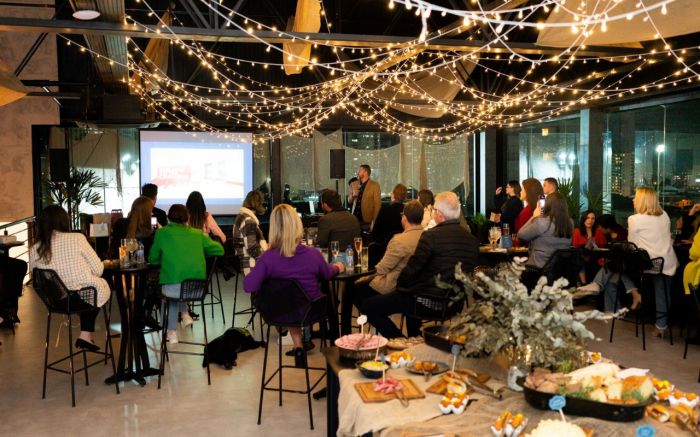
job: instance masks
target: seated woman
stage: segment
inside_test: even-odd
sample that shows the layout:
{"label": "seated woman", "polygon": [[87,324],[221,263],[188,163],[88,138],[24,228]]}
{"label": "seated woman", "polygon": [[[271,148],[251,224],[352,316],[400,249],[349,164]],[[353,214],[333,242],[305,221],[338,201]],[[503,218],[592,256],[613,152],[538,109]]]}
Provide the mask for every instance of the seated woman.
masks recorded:
{"label": "seated woman", "polygon": [[[301,221],[294,208],[286,204],[280,204],[273,209],[270,219],[269,248],[257,261],[256,265],[244,279],[243,285],[246,292],[251,293],[258,292],[267,278],[292,279],[297,280],[306,291],[311,299],[317,298],[323,295],[318,282],[329,280],[345,269],[342,263],[328,264],[319,251],[301,244],[303,236],[303,227]],[[289,332],[293,340],[295,363],[296,367],[306,367],[301,328],[290,328]]]}
{"label": "seated woman", "polygon": [[434,196],[433,192],[427,189],[423,189],[418,192],[418,200],[423,207],[424,211],[423,217],[421,223],[422,228],[427,230],[435,226],[434,215]]}
{"label": "seated woman", "polygon": [[671,298],[670,293],[672,286],[672,280],[678,265],[678,261],[673,248],[673,242],[670,231],[671,227],[670,219],[659,203],[657,194],[654,189],[646,187],[637,187],[633,202],[636,213],[628,218],[628,240],[636,244],[638,248],[646,250],[652,259],[659,257],[664,259],[663,271],[661,275],[654,275],[653,280],[655,291],[656,315],[656,328],[654,335],[658,337],[665,337],[668,325],[667,314]]}
{"label": "seated woman", "polygon": [[245,277],[255,265],[256,261],[267,248],[267,243],[259,226],[259,220],[256,216],[265,214],[264,197],[260,191],[251,191],[247,195],[233,225],[233,243],[236,255],[239,257],[240,267]]}
{"label": "seated woman", "polygon": [[597,218],[598,228],[605,237],[608,245],[611,243],[627,241],[627,230],[622,226],[617,223],[613,215],[609,214],[604,214]]}
{"label": "seated woman", "polygon": [[99,313],[99,307],[103,306],[110,298],[111,290],[106,280],[101,277],[104,268],[101,261],[83,234],[70,232],[69,217],[64,209],[56,205],[49,205],[43,211],[38,223],[37,242],[29,249],[29,268],[50,269],[55,271],[69,290],[78,290],[85,287],[93,287],[97,290],[96,307],[87,302],[82,301],[77,293],[69,296],[71,308],[78,310],[87,310],[80,314],[81,333],[75,343],[76,348],[97,351],[101,348],[94,344],[92,337],[94,331],[96,318]]}
{"label": "seated woman", "polygon": [[402,184],[397,184],[393,189],[391,193],[391,203],[388,205],[382,205],[373,225],[372,230],[373,241],[385,246],[392,237],[396,234],[402,232],[401,218],[407,193],[407,187]]}
{"label": "seated woman", "polygon": [[[577,248],[584,248],[590,250],[607,247],[607,239],[597,224],[595,211],[589,209],[582,214],[579,226],[574,229],[571,245]],[[585,253],[581,255],[583,262],[583,267],[580,273],[579,281],[581,285],[588,283],[588,278],[592,278],[596,274],[603,262],[603,257],[596,260],[589,253]]]}
{"label": "seated woman", "polygon": [[530,220],[536,210],[539,209],[538,202],[539,198],[544,194],[542,184],[536,178],[530,178],[523,180],[520,198],[525,204],[525,205],[515,219],[514,226],[511,232],[517,234],[522,227]]}
{"label": "seated woman", "polygon": [[528,258],[526,265],[542,269],[557,249],[566,249],[570,247],[573,230],[573,225],[568,213],[568,208],[565,197],[560,193],[555,192],[546,197],[544,211],[538,207],[534,209],[533,216],[518,232],[519,240],[529,243]]}
{"label": "seated woman", "polygon": [[[187,226],[189,216],[187,208],[180,204],[175,204],[168,211],[168,225],[156,231],[154,240],[148,259],[149,263],[160,265],[159,281],[162,286],[162,294],[171,299],[179,299],[181,284],[185,279],[198,279],[202,280],[207,278],[205,256],[223,256],[224,250],[221,244],[213,240],[199,228]],[[188,326],[192,324],[193,320],[184,304],[174,300],[170,300],[167,324],[167,342],[172,343],[177,343],[177,318],[180,311],[183,326]]]}
{"label": "seated woman", "polygon": [[190,193],[187,199],[186,204],[189,214],[189,225],[194,228],[202,229],[204,233],[208,235],[211,234],[219,239],[222,243],[226,243],[226,237],[212,216],[207,210],[204,200],[200,192],[194,191]]}

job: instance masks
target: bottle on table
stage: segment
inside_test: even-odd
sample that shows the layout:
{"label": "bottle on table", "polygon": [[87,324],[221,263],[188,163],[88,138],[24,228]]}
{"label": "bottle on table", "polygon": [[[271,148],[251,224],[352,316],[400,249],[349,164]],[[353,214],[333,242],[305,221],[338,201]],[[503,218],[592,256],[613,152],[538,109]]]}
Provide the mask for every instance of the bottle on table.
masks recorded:
{"label": "bottle on table", "polygon": [[136,253],[136,262],[138,266],[142,266],[146,264],[145,257],[145,251],[144,246],[142,242],[139,242],[138,247]]}

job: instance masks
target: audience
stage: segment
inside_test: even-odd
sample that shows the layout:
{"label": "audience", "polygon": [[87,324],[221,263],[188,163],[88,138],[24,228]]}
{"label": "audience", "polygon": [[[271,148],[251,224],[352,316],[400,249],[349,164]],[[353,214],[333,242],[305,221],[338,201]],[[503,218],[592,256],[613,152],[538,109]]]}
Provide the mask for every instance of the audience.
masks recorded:
{"label": "audience", "polygon": [[418,200],[424,208],[423,218],[421,222],[422,227],[427,230],[435,226],[434,217],[434,197],[433,192],[427,189],[423,189],[418,192]]}
{"label": "audience", "polygon": [[379,213],[381,205],[381,190],[378,183],[370,179],[371,171],[371,166],[364,164],[358,168],[357,174],[360,184],[357,197],[355,201],[355,207],[353,213],[364,227],[369,229]]}
{"label": "audience", "polygon": [[503,191],[503,187],[498,187],[494,199],[494,205],[500,212],[499,224],[508,224],[510,230],[515,232],[515,226],[516,220],[523,208],[523,203],[520,198],[521,188],[518,181],[512,180],[505,185],[505,194]]}
{"label": "audience", "polygon": [[[673,248],[673,242],[670,231],[671,226],[669,217],[659,203],[657,194],[654,189],[646,187],[637,187],[633,201],[636,214],[628,217],[628,240],[636,244],[638,248],[646,250],[652,259],[659,257],[664,259],[663,273],[659,275],[653,275],[653,280],[655,291],[656,315],[656,329],[653,335],[663,338],[667,331],[667,305],[671,300],[670,294],[673,276],[678,265],[678,261]],[[634,301],[640,301],[642,296],[633,296]]]}
{"label": "audience", "polygon": [[[424,231],[420,238],[415,251],[398,277],[396,291],[367,298],[360,306],[361,312],[367,315],[370,323],[384,336],[388,338],[401,337],[402,333],[390,319],[390,314],[401,313],[407,315],[407,336],[420,336],[421,320],[412,318],[415,303],[421,313],[441,315],[441,312],[431,308],[431,298],[444,299],[450,291],[439,287],[436,283],[437,274],[444,281],[453,282],[455,266],[460,263],[463,271],[467,273],[473,271],[479,252],[479,241],[460,224],[461,206],[458,198],[453,192],[443,192],[436,196],[434,209],[436,226],[430,230]],[[461,311],[462,305],[454,304],[452,310]]]}
{"label": "audience", "polygon": [[202,229],[205,234],[211,234],[219,239],[222,243],[226,243],[226,236],[225,235],[216,222],[211,214],[207,211],[205,203],[201,193],[197,191],[194,191],[190,193],[186,202],[186,206],[189,214],[189,225],[194,228]]}
{"label": "audience", "polygon": [[[342,263],[328,264],[319,251],[301,244],[303,236],[303,226],[294,208],[285,204],[280,204],[273,209],[270,219],[269,250],[265,251],[249,274],[243,279],[244,290],[249,293],[256,293],[268,278],[295,279],[305,289],[311,299],[315,299],[323,296],[318,282],[329,280],[345,269]],[[288,328],[294,345],[295,366],[300,367],[306,367],[303,341],[301,328]]]}
{"label": "audience", "polygon": [[609,214],[603,214],[597,220],[598,226],[601,232],[606,238],[607,244],[616,242],[627,241],[627,230],[622,226],[617,223],[613,215]]}
{"label": "audience", "polygon": [[167,225],[168,221],[166,212],[159,208],[155,207],[155,205],[157,202],[158,186],[152,183],[148,183],[143,186],[141,191],[141,195],[149,198],[152,200],[154,207],[153,206],[152,216],[156,218],[157,222],[161,227]]}
{"label": "audience", "polygon": [[54,270],[69,290],[78,290],[85,287],[93,287],[97,290],[96,306],[82,300],[78,294],[70,294],[69,299],[70,307],[75,310],[87,310],[80,313],[80,334],[75,343],[76,348],[96,351],[100,349],[94,342],[92,338],[99,309],[110,299],[111,291],[107,281],[101,277],[104,268],[101,261],[83,234],[70,232],[69,217],[67,212],[58,205],[48,205],[43,211],[37,223],[37,242],[29,249],[29,268],[49,269]]}
{"label": "audience", "polygon": [[546,199],[544,210],[536,208],[532,217],[518,232],[518,237],[521,241],[529,243],[528,258],[526,265],[537,268],[542,268],[552,256],[556,250],[569,248],[571,244],[573,225],[568,213],[568,208],[565,197],[557,192],[553,192]]}
{"label": "audience", "polygon": [[538,201],[541,195],[543,195],[543,190],[542,186],[538,180],[534,178],[529,178],[522,181],[521,200],[525,202],[525,206],[518,215],[515,221],[513,232],[518,233],[520,229],[532,217],[535,210],[539,208]]}
{"label": "audience", "polygon": [[543,192],[545,196],[549,196],[551,194],[555,192],[558,192],[558,182],[555,178],[551,177],[548,177],[544,179],[543,188]]}
{"label": "audience", "polygon": [[239,213],[236,217],[233,227],[233,242],[235,253],[239,259],[239,266],[245,277],[255,265],[256,261],[267,248],[267,243],[260,228],[258,216],[264,214],[266,209],[264,205],[264,195],[259,191],[255,190],[248,193],[245,198]]}
{"label": "audience", "polygon": [[167,324],[167,341],[172,344],[178,343],[177,329],[178,312],[180,312],[183,326],[188,326],[192,324],[193,320],[184,303],[178,301],[182,282],[189,279],[198,279],[202,280],[207,278],[205,256],[223,256],[224,250],[221,244],[213,240],[198,227],[191,227],[187,225],[189,217],[188,208],[180,204],[174,204],[169,210],[168,214],[169,224],[156,231],[154,241],[148,259],[149,263],[160,265],[159,281],[162,287],[162,294],[170,299],[168,303],[169,309]]}
{"label": "audience", "polygon": [[402,232],[401,217],[407,193],[407,187],[402,184],[397,184],[392,191],[391,196],[391,204],[382,206],[376,218],[372,231],[373,240],[378,243],[385,246],[394,234]]}
{"label": "audience", "polygon": [[354,283],[354,290],[346,291],[351,295],[356,306],[360,309],[362,302],[367,298],[379,294],[385,294],[395,290],[398,277],[410,258],[414,253],[419,240],[423,232],[422,222],[424,215],[424,208],[420,202],[414,200],[405,204],[401,218],[403,232],[393,236],[389,242],[383,257],[375,267],[376,271],[375,275],[362,278]]}
{"label": "audience", "polygon": [[5,256],[0,258],[0,328],[8,328],[12,329],[14,324],[21,323],[17,314],[18,308],[18,301],[23,289],[23,281],[28,269],[28,264],[24,261],[20,259]]}
{"label": "audience", "polygon": [[697,230],[700,225],[700,208],[700,204],[694,204],[687,213],[681,216],[678,220],[677,227],[680,231],[680,233],[677,237],[677,241],[690,240],[696,235]]}
{"label": "audience", "polygon": [[319,220],[318,225],[317,244],[321,247],[328,247],[331,241],[338,241],[340,245],[340,249],[343,250],[349,245],[353,245],[355,237],[361,237],[361,231],[360,224],[355,216],[343,208],[339,194],[332,190],[326,190],[320,195],[321,206],[325,214]]}

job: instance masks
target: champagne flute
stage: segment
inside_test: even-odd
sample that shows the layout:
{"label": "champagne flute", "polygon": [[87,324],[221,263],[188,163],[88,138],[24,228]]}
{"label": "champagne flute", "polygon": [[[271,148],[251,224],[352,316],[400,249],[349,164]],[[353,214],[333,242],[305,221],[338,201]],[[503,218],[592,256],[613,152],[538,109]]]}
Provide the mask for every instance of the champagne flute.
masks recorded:
{"label": "champagne flute", "polygon": [[357,266],[361,266],[361,257],[363,245],[363,241],[361,237],[355,237],[353,241],[354,243],[355,252],[357,253],[357,258],[356,256],[357,262]]}
{"label": "champagne flute", "polygon": [[495,243],[498,238],[496,235],[497,228],[495,227],[491,227],[488,233],[488,237],[492,252],[495,248]]}
{"label": "champagne flute", "polygon": [[495,229],[495,242],[497,246],[502,234],[502,232],[500,226],[496,226]]}
{"label": "champagne flute", "polygon": [[339,241],[331,241],[330,244],[330,248],[332,255],[332,262],[334,262],[337,260],[339,253]]}

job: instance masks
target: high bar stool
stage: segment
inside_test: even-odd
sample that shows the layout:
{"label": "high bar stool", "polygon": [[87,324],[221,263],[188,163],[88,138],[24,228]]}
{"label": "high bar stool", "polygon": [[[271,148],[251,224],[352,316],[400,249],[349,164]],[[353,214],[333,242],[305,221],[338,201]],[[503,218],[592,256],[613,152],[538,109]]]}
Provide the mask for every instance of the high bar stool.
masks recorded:
{"label": "high bar stool", "polygon": [[[97,308],[97,290],[93,287],[85,287],[78,290],[69,290],[54,270],[34,268],[33,273],[33,287],[45,305],[48,311],[43,374],[42,399],[45,398],[46,391],[47,371],[51,370],[71,375],[71,384],[72,406],[75,407],[75,373],[83,371],[85,375],[85,384],[89,386],[88,368],[101,363],[103,359],[87,365],[87,352],[99,355],[111,361],[113,371],[116,375],[116,368],[111,338],[109,334],[110,316],[104,307],[102,311],[107,332],[106,339],[106,348],[105,352],[97,351],[80,350],[73,352],[73,338],[71,326],[72,316],[92,309],[71,309],[71,295],[77,295],[81,301]],[[51,317],[53,313],[66,315],[68,319],[68,337],[69,355],[53,362],[48,364],[48,353],[51,324]],[[74,365],[74,355],[83,355],[83,367],[76,369]],[[55,366],[67,360],[70,362],[68,371]],[[119,384],[115,382],[116,393],[119,394]]]}
{"label": "high bar stool", "polygon": [[[167,347],[167,323],[169,312],[169,301],[174,300],[201,305],[205,298],[209,287],[209,280],[195,280],[191,279],[182,281],[180,288],[180,296],[176,299],[163,296],[162,315],[163,328],[161,340],[160,363],[160,369],[158,377],[158,389],[161,389],[161,378],[164,373],[165,359],[170,354],[176,354],[206,356],[208,341],[206,315],[203,310],[201,317],[203,321],[204,333],[204,343],[185,341],[179,341],[179,343],[198,346],[203,346],[203,352],[201,353],[186,351],[169,351]],[[207,376],[208,385],[211,385],[210,369],[209,360],[206,360]]]}
{"label": "high bar stool", "polygon": [[[326,312],[327,304],[325,295],[313,300],[308,296],[306,292],[296,280],[284,279],[267,279],[255,296],[254,304],[267,325],[267,338],[270,339],[270,328],[274,326],[281,329],[291,327],[302,328],[311,326],[316,323],[320,323],[322,335],[322,346],[325,346],[327,317]],[[258,419],[257,424],[261,425],[263,399],[265,390],[277,391],[279,395],[279,405],[282,406],[282,392],[306,394],[308,402],[310,428],[314,430],[311,399],[311,393],[326,375],[325,368],[317,367],[309,367],[306,351],[302,348],[306,364],[304,368],[306,385],[306,390],[283,389],[282,376],[283,368],[296,368],[295,366],[282,364],[282,336],[278,335],[278,367],[266,380],[267,361],[270,341],[266,342],[261,380]],[[309,370],[321,371],[322,375],[311,386],[309,375]],[[278,378],[278,387],[267,387],[276,375]]]}
{"label": "high bar stool", "polygon": [[[215,316],[214,306],[219,305],[220,307],[223,323],[226,324],[220,282],[217,271],[218,257],[207,257],[206,259],[207,275],[209,279],[209,292],[210,302],[202,302],[201,307],[203,313],[205,310],[204,306],[211,306],[211,316],[213,320]],[[214,286],[214,277],[216,280],[216,289]]]}
{"label": "high bar stool", "polygon": [[[235,317],[238,315],[251,315],[246,327],[250,325],[254,333],[255,331],[255,317],[257,312],[251,298],[251,303],[250,307],[241,309],[237,311],[236,309],[237,305],[237,300],[239,288],[239,277],[242,281],[244,277],[243,270],[240,265],[240,260],[238,259],[234,264],[236,267],[235,271],[234,294],[234,298],[231,321],[232,321],[232,327],[235,327]],[[260,316],[260,324],[261,340],[265,342],[263,327],[263,320]]]}

